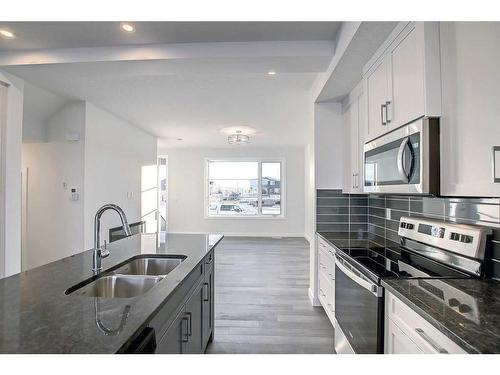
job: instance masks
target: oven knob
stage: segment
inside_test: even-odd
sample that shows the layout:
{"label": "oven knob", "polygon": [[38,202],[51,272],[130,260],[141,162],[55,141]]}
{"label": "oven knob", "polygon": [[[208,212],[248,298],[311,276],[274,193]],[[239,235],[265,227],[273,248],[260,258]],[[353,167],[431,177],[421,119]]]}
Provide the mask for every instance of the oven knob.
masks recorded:
{"label": "oven knob", "polygon": [[458,301],[456,298],[450,298],[448,302],[450,307],[456,307],[460,305],[459,299]]}
{"label": "oven knob", "polygon": [[467,313],[471,311],[471,310],[470,306],[465,304],[461,304],[458,309],[459,309],[460,314],[461,313]]}

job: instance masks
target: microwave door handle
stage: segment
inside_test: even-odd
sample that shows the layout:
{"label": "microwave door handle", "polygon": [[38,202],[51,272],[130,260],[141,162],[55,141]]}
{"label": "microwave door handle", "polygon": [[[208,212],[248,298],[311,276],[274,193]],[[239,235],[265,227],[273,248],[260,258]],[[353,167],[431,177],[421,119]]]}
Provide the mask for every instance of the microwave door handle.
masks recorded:
{"label": "microwave door handle", "polygon": [[405,151],[407,147],[409,140],[408,136],[404,138],[399,147],[397,158],[397,164],[398,172],[401,178],[402,182],[407,183],[409,182],[409,177],[405,169],[405,161],[404,159],[405,155]]}
{"label": "microwave door handle", "polygon": [[357,284],[376,296],[377,297],[382,297],[381,288],[377,285],[372,283],[355,274],[345,266],[343,265],[340,257],[336,255],[335,265],[348,277]]}

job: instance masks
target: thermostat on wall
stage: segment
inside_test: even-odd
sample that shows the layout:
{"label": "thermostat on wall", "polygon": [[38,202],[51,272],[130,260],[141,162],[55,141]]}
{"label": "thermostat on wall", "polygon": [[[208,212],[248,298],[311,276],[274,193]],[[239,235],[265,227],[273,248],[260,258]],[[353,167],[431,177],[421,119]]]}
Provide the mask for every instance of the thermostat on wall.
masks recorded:
{"label": "thermostat on wall", "polygon": [[70,190],[70,196],[72,201],[78,201],[79,199],[79,195],[78,188],[76,187],[71,187]]}

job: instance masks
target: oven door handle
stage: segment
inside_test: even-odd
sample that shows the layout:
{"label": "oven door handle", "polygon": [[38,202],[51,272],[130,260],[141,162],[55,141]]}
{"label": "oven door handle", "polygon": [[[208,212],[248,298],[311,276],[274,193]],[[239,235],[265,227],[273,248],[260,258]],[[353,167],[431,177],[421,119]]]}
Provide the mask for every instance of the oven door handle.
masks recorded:
{"label": "oven door handle", "polygon": [[341,257],[337,255],[335,261],[335,265],[347,276],[353,281],[360,286],[367,290],[371,293],[377,297],[382,297],[382,288],[379,286],[367,280],[356,274],[341,262],[345,262]]}
{"label": "oven door handle", "polygon": [[408,146],[409,141],[409,137],[405,137],[402,141],[399,147],[398,151],[397,160],[397,164],[398,172],[401,178],[402,182],[407,183],[409,182],[411,166],[410,165],[410,170],[406,171],[404,157],[405,159],[405,152]]}

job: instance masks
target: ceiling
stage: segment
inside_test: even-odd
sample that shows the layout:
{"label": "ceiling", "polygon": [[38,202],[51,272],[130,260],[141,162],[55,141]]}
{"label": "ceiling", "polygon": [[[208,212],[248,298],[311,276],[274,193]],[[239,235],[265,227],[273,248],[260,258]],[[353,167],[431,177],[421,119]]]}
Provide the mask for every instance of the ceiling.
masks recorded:
{"label": "ceiling", "polygon": [[42,123],[46,122],[52,115],[63,107],[66,102],[66,99],[26,82],[24,86],[23,95],[24,93],[23,116],[27,116]]}
{"label": "ceiling", "polygon": [[15,32],[16,38],[12,39],[0,38],[0,51],[15,50],[48,49],[111,46],[145,44],[196,43],[221,42],[278,41],[304,41],[333,40],[342,22],[134,22],[135,32],[131,33],[123,33],[118,22],[0,22],[0,27]]}
{"label": "ceiling", "polygon": [[[0,37],[0,53],[20,53],[34,49],[55,57],[69,49],[84,47],[121,48],[152,44],[161,45],[167,50],[173,46],[189,46],[200,53],[171,57],[143,60],[126,58],[121,61],[101,61],[9,66],[4,68],[32,84],[66,99],[87,100],[158,137],[161,148],[176,147],[228,147],[226,136],[218,131],[227,126],[250,126],[258,130],[251,140],[253,146],[286,145],[304,145],[306,141],[308,116],[311,105],[309,91],[317,73],[325,71],[334,52],[334,42],[341,22],[135,22],[135,33],[125,33],[118,22],[71,22],[0,23],[0,28],[10,29],[17,36],[10,40]],[[26,101],[27,113],[41,113],[40,107],[53,99],[40,99]],[[203,47],[207,42],[232,44],[211,45],[211,50],[205,53]],[[329,41],[322,47],[318,47],[318,41]],[[276,45],[254,44],[278,41]],[[274,76],[266,74],[271,70],[276,71]],[[285,44],[291,42],[299,42],[307,44]],[[111,55],[116,54],[115,50],[109,50]]]}
{"label": "ceiling", "polygon": [[[230,147],[220,129],[231,126],[251,126],[258,132],[250,138],[253,146],[306,145],[308,138],[308,126],[311,122],[312,105],[311,88],[320,74],[325,74],[333,57],[335,43],[342,28],[341,22],[227,22],[188,22],[134,23],[136,30],[133,34],[123,33],[118,22],[85,23],[2,23],[0,27],[11,29],[17,35],[13,40],[0,39],[0,55],[8,55],[31,64],[32,55],[41,54],[56,63],[5,66],[4,69],[66,100],[70,99],[87,100],[158,137],[160,149],[176,147]],[[359,68],[356,64],[356,72],[338,74],[344,81],[324,86],[322,97],[338,97],[338,86],[345,92],[357,76]],[[391,26],[373,24],[364,29],[361,40],[369,40],[370,52]],[[32,112],[44,114],[43,103],[54,103],[47,111],[59,102],[53,98],[43,99],[32,90],[25,105],[35,108]],[[155,43],[163,53],[146,61],[134,49],[139,45]],[[362,42],[357,44],[355,56],[364,55]],[[358,60],[343,61],[342,66],[350,66]],[[375,30],[380,35],[373,37],[369,35]],[[76,47],[88,47],[74,53]],[[102,60],[88,56],[104,56]],[[269,75],[268,71],[275,71],[276,75]],[[36,52],[24,51],[37,48]]]}
{"label": "ceiling", "polygon": [[[251,126],[258,130],[251,140],[254,146],[285,145],[304,145],[307,133],[308,112],[310,108],[309,90],[316,76],[314,71],[304,71],[305,63],[301,63],[302,72],[286,72],[286,61],[265,62],[261,59],[256,64],[227,61],[199,60],[189,62],[187,67],[179,61],[121,62],[41,65],[6,68],[8,71],[36,85],[65,98],[87,100],[107,110],[152,134],[158,136],[160,147],[227,147],[226,135],[219,133],[220,129],[229,126]],[[282,67],[275,76],[269,76],[265,70],[256,70],[254,65]]]}

